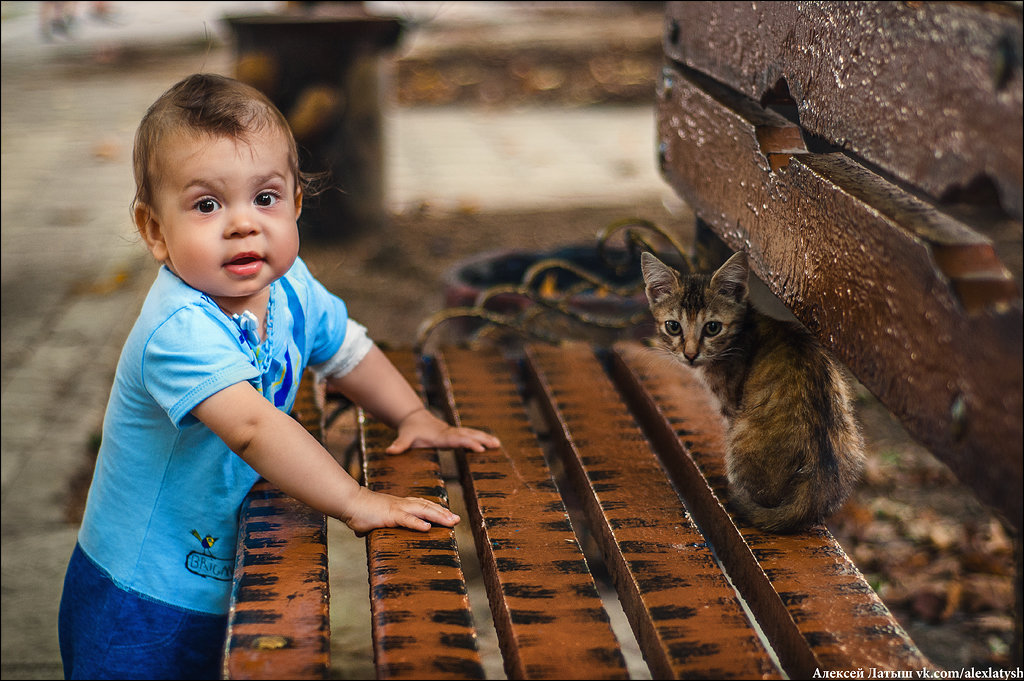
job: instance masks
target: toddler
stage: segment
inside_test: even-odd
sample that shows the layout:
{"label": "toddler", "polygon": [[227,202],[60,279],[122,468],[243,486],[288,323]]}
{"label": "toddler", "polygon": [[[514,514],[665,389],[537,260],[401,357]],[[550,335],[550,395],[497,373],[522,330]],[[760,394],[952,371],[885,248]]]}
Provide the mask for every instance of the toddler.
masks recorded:
{"label": "toddler", "polygon": [[459,517],[431,501],[375,493],[359,485],[305,429],[288,415],[304,368],[308,365],[357,404],[398,430],[388,453],[421,446],[464,447],[477,452],[500,444],[494,437],[474,429],[452,427],[433,416],[360,325],[347,317],[345,304],[314,279],[299,257],[298,218],[304,193],[296,146],[285,119],[264,95],[232,78],[200,74],[187,77],[163,94],[147,111],[136,134],[133,162],[137,189],[132,212],[141,237],[162,266],[123,349],[105,415],[102,442],[77,543],[66,574],[59,621],[60,643],[66,678],[219,678],[241,501],[261,475],[292,496],[343,522],[360,535],[382,526],[426,530],[434,523],[452,527]]}

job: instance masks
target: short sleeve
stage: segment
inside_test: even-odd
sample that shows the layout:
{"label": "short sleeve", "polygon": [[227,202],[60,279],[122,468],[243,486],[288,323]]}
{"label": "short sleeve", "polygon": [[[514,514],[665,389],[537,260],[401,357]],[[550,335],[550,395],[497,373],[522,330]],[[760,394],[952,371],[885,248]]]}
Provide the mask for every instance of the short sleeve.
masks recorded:
{"label": "short sleeve", "polygon": [[341,378],[351,372],[365,357],[373,347],[373,342],[367,334],[365,327],[354,320],[349,319],[344,340],[337,353],[324,363],[310,366],[317,375],[326,378]]}
{"label": "short sleeve", "polygon": [[166,411],[172,423],[179,426],[195,407],[210,396],[231,385],[258,377],[259,372],[242,348],[241,341],[227,325],[199,306],[193,305],[179,309],[154,331],[146,343],[143,358],[143,381],[146,389],[157,403]]}
{"label": "short sleeve", "polygon": [[306,365],[318,365],[326,362],[336,355],[345,339],[348,327],[348,313],[345,303],[314,278],[301,259],[297,259],[292,268],[286,276],[300,298],[303,308],[301,312],[292,309],[292,317],[297,318],[301,315],[304,320],[306,343]]}

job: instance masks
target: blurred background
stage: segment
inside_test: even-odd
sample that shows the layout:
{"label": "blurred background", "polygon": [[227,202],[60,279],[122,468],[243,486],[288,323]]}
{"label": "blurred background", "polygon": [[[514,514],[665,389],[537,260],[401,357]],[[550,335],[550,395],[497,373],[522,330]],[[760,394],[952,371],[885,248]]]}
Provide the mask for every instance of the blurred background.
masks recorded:
{"label": "blurred background", "polygon": [[[178,79],[200,70],[240,76],[266,89],[288,115],[311,169],[330,171],[334,182],[305,207],[301,255],[381,344],[410,347],[422,322],[448,305],[467,263],[498,262],[515,252],[547,254],[568,247],[592,247],[599,231],[620,220],[648,220],[687,245],[693,238],[693,215],[657,174],[653,87],[660,68],[663,2],[377,2],[353,3],[220,2],[2,2],[2,10],[2,470],[2,678],[56,678],[62,675],[56,641],[56,615],[64,568],[73,546],[117,355],[157,268],[133,231],[128,208],[134,189],[129,159],[134,128],[150,103]],[[829,526],[925,654],[942,667],[1007,665],[1012,634],[1013,574],[1011,541],[997,520],[937,461],[907,437],[897,422],[862,388],[858,404],[871,456],[862,488]],[[341,526],[331,525],[334,673],[338,679],[372,676],[368,617],[351,617],[366,607],[365,547]],[[296,12],[322,25],[343,16],[345,25],[324,36],[283,17]],[[340,86],[323,90],[307,78],[325,68]]]}

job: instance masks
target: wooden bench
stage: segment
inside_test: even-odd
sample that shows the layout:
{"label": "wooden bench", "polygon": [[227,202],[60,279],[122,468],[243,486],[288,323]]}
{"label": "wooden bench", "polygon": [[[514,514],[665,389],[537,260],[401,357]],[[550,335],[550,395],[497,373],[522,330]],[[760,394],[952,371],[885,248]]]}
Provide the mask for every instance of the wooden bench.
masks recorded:
{"label": "wooden bench", "polygon": [[823,341],[920,442],[1019,531],[1022,514],[1022,316],[1021,293],[1022,141],[1021,10],[989,3],[828,3],[817,5],[672,2],[666,8],[666,62],[658,88],[658,140],[662,174],[695,212],[705,233],[749,254],[752,270],[795,316]]}
{"label": "wooden bench", "polygon": [[[755,274],[916,436],[1019,533],[1021,513],[1021,14],[1019,5],[988,3],[670,3],[666,4],[665,65],[657,91],[658,151],[663,176],[696,212],[704,265],[715,265],[721,246],[748,251]],[[443,348],[423,358],[409,351],[391,354],[396,363],[453,422],[491,429],[504,442],[501,450],[455,457],[506,673],[515,678],[625,678],[627,673],[622,635],[611,630],[609,608],[622,608],[653,677],[812,677],[816,671],[878,672],[931,667],[824,526],[791,536],[767,535],[735,520],[724,507],[723,426],[690,374],[653,361],[635,342],[597,350],[582,344],[532,345],[509,357],[494,349]],[[317,678],[327,674],[329,643],[324,520],[263,487],[256,487],[244,512],[225,669],[228,678]],[[376,530],[367,539],[375,662],[381,678],[482,678],[478,636],[454,531],[438,527],[428,533]],[[377,490],[447,499],[441,452],[420,449],[397,456],[382,454],[393,433],[367,417],[361,427],[365,483]],[[610,573],[616,596],[609,600],[599,589],[600,572]],[[1020,596],[1013,656],[1020,664]]]}
{"label": "wooden bench", "polygon": [[[595,580],[595,568],[607,572],[654,678],[704,677],[745,678],[809,677],[816,670],[915,670],[929,665],[824,526],[790,536],[767,535],[734,519],[724,508],[723,427],[707,397],[686,371],[656,363],[642,345],[627,342],[603,351],[572,343],[528,346],[522,358],[508,358],[497,350],[445,348],[418,368],[413,352],[390,353],[393,361],[459,423],[485,426],[502,440],[503,448],[480,454],[458,454],[459,475],[494,622],[507,675],[519,678],[627,678],[626,661]],[[324,520],[259,484],[244,513],[225,666],[226,678],[323,678],[330,664]],[[372,531],[367,541],[375,662],[379,678],[483,678],[477,635],[454,531],[437,527],[426,533],[398,530]],[[438,451],[420,449],[397,455],[383,454],[395,433],[366,415],[360,428],[366,484],[376,490],[448,501]],[[598,558],[584,551],[592,536],[601,551]]]}
{"label": "wooden bench", "polygon": [[746,250],[755,274],[779,300],[839,358],[912,435],[999,515],[1015,540],[1017,574],[1013,665],[1022,664],[1021,526],[1022,512],[1022,219],[1024,215],[1022,23],[1021,5],[994,3],[802,3],[674,2],[666,3],[665,60],[657,95],[658,149],[661,173],[698,216],[698,241],[710,253],[702,267],[717,266],[731,250]]}

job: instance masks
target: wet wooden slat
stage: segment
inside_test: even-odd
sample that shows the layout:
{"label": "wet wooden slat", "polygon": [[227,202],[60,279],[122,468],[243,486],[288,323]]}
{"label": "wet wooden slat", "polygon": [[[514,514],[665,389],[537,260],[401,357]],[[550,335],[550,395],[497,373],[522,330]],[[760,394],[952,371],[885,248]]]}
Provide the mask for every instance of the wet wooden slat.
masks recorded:
{"label": "wet wooden slat", "polygon": [[469,453],[460,458],[463,485],[507,675],[511,678],[627,678],[626,666],[594,582],[541,449],[530,427],[525,408],[510,373],[512,366],[496,351],[446,350],[437,359],[438,372],[453,423],[484,426],[501,440],[502,448],[479,453]]}
{"label": "wet wooden slat", "polygon": [[793,535],[767,534],[731,516],[722,505],[728,494],[724,463],[724,424],[694,373],[636,343],[617,344],[612,357],[613,376],[661,453],[664,465],[737,586],[755,614],[788,673],[794,678],[810,678],[816,669],[855,669],[900,670],[925,668],[929,664],[823,524]]}
{"label": "wet wooden slat", "polygon": [[712,77],[758,102],[783,78],[797,106],[802,127],[837,146],[849,150],[939,198],[952,190],[966,188],[979,178],[988,177],[998,189],[1005,211],[1019,221],[1022,216],[1022,138],[1021,9],[1006,3],[920,3],[870,2],[818,3],[668,2],[666,9],[665,54]]}
{"label": "wet wooden slat", "polygon": [[[327,529],[325,515],[290,497],[265,480],[260,480],[253,487],[242,506],[224,664],[225,679],[326,679],[330,663],[329,587],[327,569]],[[306,376],[300,388],[292,414],[315,436],[321,438],[320,413],[315,401],[311,378]]]}
{"label": "wet wooden slat", "polygon": [[568,344],[557,347],[529,346],[526,351],[528,369],[539,399],[565,452],[566,465],[583,501],[584,509],[603,549],[625,610],[655,678],[681,678],[692,675],[714,678],[768,678],[780,675],[746,617],[705,541],[665,476],[640,429],[621,400],[598,360],[585,345]]}
{"label": "wet wooden slat", "polygon": [[236,565],[236,574],[228,634],[226,679],[325,679],[329,667],[330,629],[326,549],[326,520],[324,515],[282,493],[267,481],[260,481],[253,488],[243,505]]}
{"label": "wet wooden slat", "polygon": [[[479,655],[476,630],[470,610],[466,585],[453,529],[436,526],[424,533],[403,529],[376,529],[367,536],[367,544],[374,650],[378,679],[484,678]],[[372,490],[400,496],[419,496],[447,505],[447,496],[436,449],[412,449],[400,454],[385,454],[384,450],[395,438],[395,431],[366,414],[360,417],[365,483]],[[411,352],[390,352],[389,358],[412,385],[417,385],[415,359]]]}
{"label": "wet wooden slat", "polygon": [[764,132],[793,124],[722,85],[667,67],[658,92],[658,123],[663,175],[694,210],[731,248],[748,252],[753,270],[796,316],[901,420],[906,429],[1017,528],[1023,511],[1019,483],[1022,473],[1022,303],[1016,284],[995,255],[991,243],[968,226],[840,153],[818,153],[774,147],[777,138]]}

